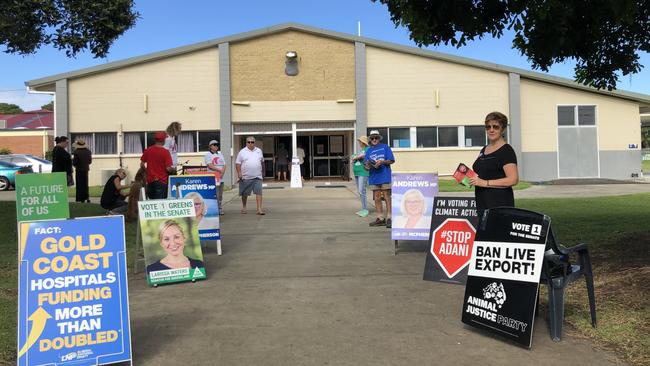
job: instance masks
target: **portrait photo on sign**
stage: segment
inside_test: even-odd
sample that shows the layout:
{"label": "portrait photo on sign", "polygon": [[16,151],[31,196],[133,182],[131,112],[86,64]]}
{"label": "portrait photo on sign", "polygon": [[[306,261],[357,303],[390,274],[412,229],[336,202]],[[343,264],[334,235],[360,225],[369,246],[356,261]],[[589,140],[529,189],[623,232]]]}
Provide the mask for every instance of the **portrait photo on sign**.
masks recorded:
{"label": "portrait photo on sign", "polygon": [[425,197],[421,190],[415,189],[409,189],[403,194],[397,194],[393,195],[393,201],[396,206],[397,212],[399,215],[394,216],[393,225],[394,228],[414,229],[429,229],[431,220],[432,197]]}
{"label": "portrait photo on sign", "polygon": [[433,203],[437,192],[437,174],[433,173],[409,173],[393,172],[392,177],[392,190],[391,194],[392,200],[392,223],[391,238],[394,240],[427,240],[429,236],[432,214]]}
{"label": "portrait photo on sign", "polygon": [[175,198],[192,200],[198,229],[199,238],[203,241],[220,239],[220,220],[219,203],[217,197],[217,185],[214,174],[207,175],[191,175],[169,176],[169,188],[168,197]]}
{"label": "portrait photo on sign", "polygon": [[141,221],[142,238],[147,272],[149,276],[152,272],[186,268],[191,269],[200,268],[204,268],[202,252],[198,235],[197,225],[195,219],[190,217],[183,217],[179,218],[170,218]]}
{"label": "portrait photo on sign", "polygon": [[213,198],[204,198],[199,192],[190,192],[185,194],[183,198],[193,200],[196,216],[196,221],[199,232],[199,237],[208,239],[213,236],[211,233],[218,230],[220,224],[219,221],[219,213],[217,200]]}

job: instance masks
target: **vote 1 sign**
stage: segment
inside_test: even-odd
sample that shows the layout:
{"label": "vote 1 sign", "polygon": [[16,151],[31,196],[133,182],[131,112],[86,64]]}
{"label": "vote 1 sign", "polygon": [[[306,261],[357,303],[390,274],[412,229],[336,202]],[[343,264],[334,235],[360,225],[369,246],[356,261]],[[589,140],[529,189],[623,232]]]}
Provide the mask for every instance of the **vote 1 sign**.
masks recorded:
{"label": "vote 1 sign", "polygon": [[123,216],[113,216],[65,220],[30,222],[20,222],[19,241],[18,347],[17,364],[21,366],[38,365],[95,365],[128,361],[131,357],[126,257]]}
{"label": "vote 1 sign", "polygon": [[488,209],[479,224],[470,262],[463,306],[462,322],[500,335],[530,348],[532,344],[533,324],[543,260],[547,237],[550,226],[550,218],[544,215],[528,211],[511,208]]}

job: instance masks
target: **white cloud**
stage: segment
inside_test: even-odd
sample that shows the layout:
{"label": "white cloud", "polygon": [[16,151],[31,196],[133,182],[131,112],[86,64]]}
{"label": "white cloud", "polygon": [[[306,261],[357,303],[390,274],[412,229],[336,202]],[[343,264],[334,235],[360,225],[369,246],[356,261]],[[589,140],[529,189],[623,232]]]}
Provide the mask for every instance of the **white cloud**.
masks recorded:
{"label": "white cloud", "polygon": [[40,109],[41,106],[50,102],[53,100],[53,96],[49,94],[30,94],[25,90],[4,90],[0,89],[0,103],[7,103],[19,105],[24,111],[35,110]]}

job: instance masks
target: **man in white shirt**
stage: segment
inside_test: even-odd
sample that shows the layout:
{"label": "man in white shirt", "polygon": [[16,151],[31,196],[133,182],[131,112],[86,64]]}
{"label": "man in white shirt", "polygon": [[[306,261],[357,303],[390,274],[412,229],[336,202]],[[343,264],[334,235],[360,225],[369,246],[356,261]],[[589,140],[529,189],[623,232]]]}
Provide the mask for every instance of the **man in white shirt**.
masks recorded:
{"label": "man in white shirt", "polygon": [[257,215],[266,215],[262,208],[262,186],[264,167],[263,151],[255,146],[255,138],[251,136],[246,138],[246,147],[242,148],[239,152],[236,159],[236,168],[239,180],[239,192],[242,202],[242,207],[241,214],[247,213],[246,209],[247,199],[251,192],[255,193],[256,197],[257,211]]}
{"label": "man in white shirt", "polygon": [[222,205],[224,185],[222,178],[225,173],[226,169],[226,165],[225,160],[220,150],[220,146],[219,142],[215,140],[211,140],[209,143],[209,150],[204,157],[204,161],[209,171],[215,175],[216,181],[218,188],[218,199],[219,211],[220,215],[223,215]]}

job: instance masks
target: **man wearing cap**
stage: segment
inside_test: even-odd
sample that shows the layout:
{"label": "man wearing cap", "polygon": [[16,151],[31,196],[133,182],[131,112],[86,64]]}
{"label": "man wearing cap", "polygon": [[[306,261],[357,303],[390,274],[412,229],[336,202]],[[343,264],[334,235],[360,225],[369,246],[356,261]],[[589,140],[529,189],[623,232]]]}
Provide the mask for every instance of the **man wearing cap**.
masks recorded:
{"label": "man wearing cap", "polygon": [[209,143],[209,150],[204,157],[204,161],[207,167],[209,172],[212,172],[215,176],[218,187],[218,199],[219,211],[220,215],[223,215],[222,204],[224,185],[222,178],[225,173],[226,169],[226,165],[225,160],[220,150],[220,145],[219,141],[215,140],[211,140]]}
{"label": "man wearing cap", "polygon": [[170,152],[164,148],[164,143],[166,136],[166,132],[155,132],[154,137],[155,143],[146,149],[141,157],[141,168],[146,168],[147,192],[147,196],[151,199],[164,199],[167,195],[167,184],[169,174],[174,172],[172,158]]}
{"label": "man wearing cap", "polygon": [[[386,144],[380,143],[382,137],[378,130],[371,130],[369,137],[369,145],[364,158],[364,163],[369,172],[369,187],[373,192],[373,197],[375,205],[377,217],[369,226],[386,226],[388,229],[392,227],[391,211],[392,207],[391,188],[391,170],[390,165],[394,163],[395,159],[391,148]],[[386,216],[384,219],[382,208],[382,195],[386,204]]]}
{"label": "man wearing cap", "polygon": [[240,150],[237,156],[235,166],[237,171],[239,182],[239,192],[242,202],[242,208],[241,213],[246,214],[247,197],[252,193],[256,194],[257,215],[265,215],[262,209],[262,186],[264,167],[264,159],[262,150],[255,146],[255,138],[251,136],[246,138],[246,146]]}

